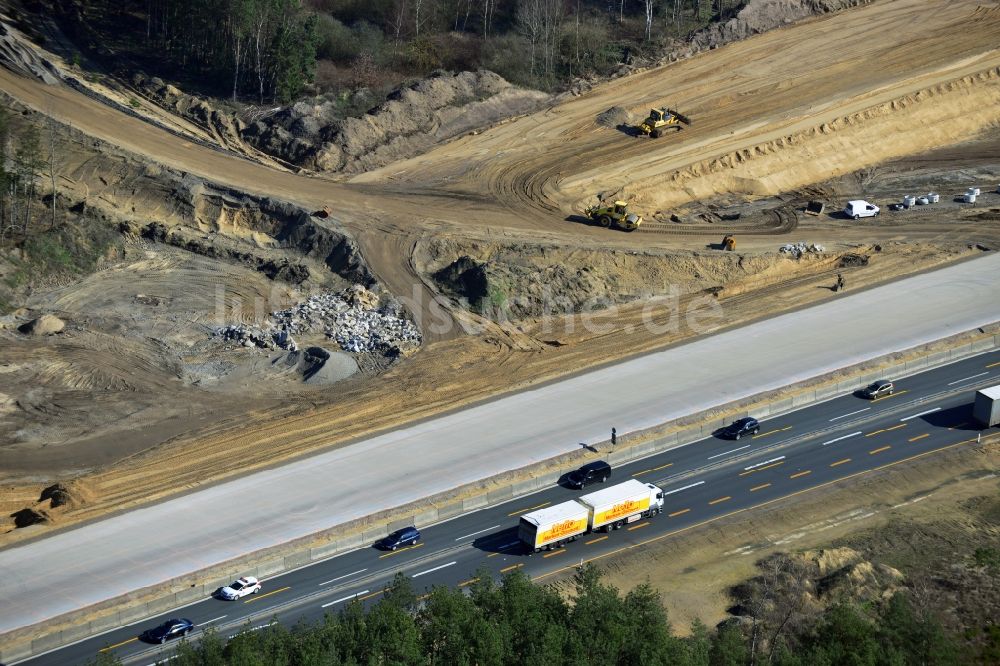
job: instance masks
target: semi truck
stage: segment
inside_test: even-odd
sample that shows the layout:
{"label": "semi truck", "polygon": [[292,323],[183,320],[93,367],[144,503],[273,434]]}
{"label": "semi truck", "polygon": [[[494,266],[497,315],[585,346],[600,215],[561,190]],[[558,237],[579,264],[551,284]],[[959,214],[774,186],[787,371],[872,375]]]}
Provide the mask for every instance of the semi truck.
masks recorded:
{"label": "semi truck", "polygon": [[1000,385],[982,389],[976,392],[973,408],[973,417],[982,426],[987,428],[1000,425]]}
{"label": "semi truck", "polygon": [[622,526],[660,513],[663,506],[663,491],[657,486],[634,479],[603,489],[557,505],[525,514],[520,518],[518,533],[520,540],[534,552],[556,548],[575,540],[581,535],[600,530],[609,532]]}

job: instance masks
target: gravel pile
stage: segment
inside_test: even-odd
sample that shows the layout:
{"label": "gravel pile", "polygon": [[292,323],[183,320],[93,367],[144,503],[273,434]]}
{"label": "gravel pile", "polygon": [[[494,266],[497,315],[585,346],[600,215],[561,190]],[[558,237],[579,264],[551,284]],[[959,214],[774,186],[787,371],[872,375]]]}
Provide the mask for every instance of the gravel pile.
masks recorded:
{"label": "gravel pile", "polygon": [[217,331],[217,335],[247,347],[294,350],[298,348],[292,336],[321,330],[328,338],[337,342],[341,349],[354,353],[376,352],[391,353],[418,346],[422,337],[414,323],[405,317],[400,307],[395,302],[380,307],[378,296],[358,284],[339,294],[321,294],[312,296],[291,308],[272,313],[270,321],[265,326],[231,325]]}
{"label": "gravel pile", "polygon": [[799,243],[790,243],[782,245],[779,249],[779,252],[783,253],[790,254],[797,258],[807,253],[818,253],[825,252],[825,246],[812,243],[797,242]]}

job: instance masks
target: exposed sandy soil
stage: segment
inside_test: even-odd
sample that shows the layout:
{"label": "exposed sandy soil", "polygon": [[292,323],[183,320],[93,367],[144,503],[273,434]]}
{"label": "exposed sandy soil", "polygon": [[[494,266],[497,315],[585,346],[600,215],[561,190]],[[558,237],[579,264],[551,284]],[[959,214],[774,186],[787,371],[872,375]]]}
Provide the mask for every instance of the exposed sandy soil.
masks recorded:
{"label": "exposed sandy soil", "polygon": [[[734,602],[729,589],[757,574],[756,563],[775,553],[795,553],[820,565],[823,574],[859,562],[895,569],[902,573],[902,580],[893,579],[890,586],[910,589],[918,605],[935,613],[953,630],[961,631],[994,618],[1000,602],[994,574],[974,561],[976,548],[1000,549],[1000,496],[997,473],[1000,451],[996,442],[980,447],[969,445],[919,459],[744,512],[653,543],[644,548],[596,561],[612,584],[624,591],[646,581],[661,592],[673,625],[684,632],[696,618],[711,625],[727,619]],[[845,591],[857,601],[879,596],[887,587],[864,590],[863,585]],[[569,590],[571,571],[551,577],[557,586]]]}
{"label": "exposed sandy soil", "polygon": [[[21,373],[20,388],[0,397],[0,415],[22,439],[0,445],[0,466],[12,479],[0,489],[0,506],[16,510],[53,480],[84,471],[90,501],[52,513],[52,525],[67,525],[217,480],[238,471],[268,465],[338,442],[686,338],[688,329],[656,336],[642,328],[642,297],[678,286],[682,305],[710,293],[724,309],[728,326],[830,297],[836,273],[844,272],[850,290],[967,257],[997,245],[1000,195],[985,195],[975,210],[948,201],[968,185],[994,181],[1000,160],[990,159],[1000,97],[1000,2],[888,0],[802,23],[615,81],[555,107],[443,145],[425,154],[345,181],[293,173],[184,139],[65,88],[41,85],[0,69],[0,86],[12,96],[94,138],[62,166],[66,196],[103,209],[110,219],[138,232],[153,223],[171,227],[184,248],[224,253],[223,261],[209,262],[171,247],[139,243],[126,258],[77,283],[33,295],[32,306],[66,316],[67,335],[27,342],[10,334],[0,352],[0,369]],[[308,246],[279,243],[291,217],[288,205],[314,210],[330,205],[333,215],[315,226],[356,240],[367,270],[390,292],[405,299],[424,330],[425,348],[380,376],[352,378],[330,391],[279,402],[273,394],[209,398],[184,371],[197,361],[178,351],[203,336],[206,308],[214,308],[216,284],[235,302],[288,303],[288,275],[269,281],[247,265],[283,258],[302,263],[312,283],[342,283],[344,276]],[[435,298],[440,288],[430,274],[463,255],[485,263],[511,303],[522,301],[506,324]],[[917,186],[945,194],[943,205],[858,223],[827,214],[814,219],[794,211],[806,199],[822,198],[838,210],[846,197],[905,194]],[[618,104],[637,116],[667,101],[695,120],[679,134],[654,141],[596,125],[596,115]],[[631,235],[582,224],[572,217],[599,192],[630,198],[650,221]],[[588,333],[579,318],[539,319],[541,283],[554,285],[576,311],[589,298],[620,305],[602,332]],[[828,252],[795,260],[774,252],[781,243],[799,240],[826,245]],[[725,231],[738,234],[737,254],[708,249]],[[0,544],[45,532],[38,526],[0,535]],[[864,255],[868,265],[843,268],[842,254]],[[36,376],[41,396],[33,403],[27,387]],[[88,394],[101,423],[86,420]],[[951,174],[967,152],[973,158],[960,175]],[[185,183],[181,197],[172,196],[175,181]],[[4,513],[0,530],[12,528]]]}

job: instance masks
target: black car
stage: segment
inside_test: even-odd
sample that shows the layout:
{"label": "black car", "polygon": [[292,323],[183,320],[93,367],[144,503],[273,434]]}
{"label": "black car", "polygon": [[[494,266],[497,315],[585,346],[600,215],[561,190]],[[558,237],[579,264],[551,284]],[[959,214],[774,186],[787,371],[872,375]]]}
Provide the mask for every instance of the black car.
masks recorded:
{"label": "black car", "polygon": [[399,547],[416,544],[420,538],[420,532],[414,526],[409,526],[396,531],[390,534],[378,543],[378,547],[386,550],[395,551]]}
{"label": "black car", "polygon": [[581,489],[590,484],[596,482],[604,483],[611,475],[611,467],[606,461],[596,461],[585,465],[579,469],[569,473],[566,478],[567,483],[572,487]]}
{"label": "black car", "polygon": [[759,433],[759,423],[755,418],[749,417],[739,419],[723,429],[721,435],[726,438],[738,440],[745,435],[751,434],[755,435]]}
{"label": "black car", "polygon": [[171,619],[156,627],[143,632],[141,638],[146,641],[157,643],[164,643],[168,640],[189,634],[194,628],[194,624],[191,620],[184,618],[179,619]]}
{"label": "black car", "polygon": [[875,399],[889,395],[892,395],[894,388],[893,382],[886,380],[878,380],[861,390],[862,396],[869,399]]}

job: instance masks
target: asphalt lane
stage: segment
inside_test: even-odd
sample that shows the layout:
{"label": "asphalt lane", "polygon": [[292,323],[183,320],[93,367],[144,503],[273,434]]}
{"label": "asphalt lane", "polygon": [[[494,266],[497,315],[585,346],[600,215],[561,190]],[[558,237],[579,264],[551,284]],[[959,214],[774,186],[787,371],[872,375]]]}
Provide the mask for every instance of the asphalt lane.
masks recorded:
{"label": "asphalt lane", "polygon": [[981,432],[970,418],[974,389],[1000,383],[1000,352],[992,352],[897,381],[895,394],[872,401],[848,394],[762,423],[759,436],[733,441],[711,438],[616,468],[609,483],[635,478],[661,486],[666,493],[665,513],[615,532],[586,535],[566,547],[529,556],[524,553],[516,537],[517,518],[524,512],[565,501],[584,492],[556,487],[426,528],[421,543],[389,553],[365,548],[265,581],[262,593],[233,602],[211,599],[95,637],[22,663],[35,665],[83,663],[103,650],[112,651],[128,664],[150,664],[173,648],[147,645],[138,639],[138,633],[171,617],[188,617],[197,624],[197,633],[211,626],[227,637],[245,628],[258,629],[276,620],[289,625],[301,620],[316,620],[327,612],[336,612],[355,599],[370,605],[379,599],[384,587],[398,571],[407,574],[421,594],[434,585],[467,587],[482,572],[495,577],[520,569],[540,582],[561,571],[633,547],[654,547],[657,542],[735,512],[742,512],[875,469],[951,447],[973,444],[979,435],[999,436],[998,429]]}

